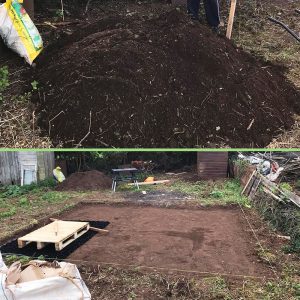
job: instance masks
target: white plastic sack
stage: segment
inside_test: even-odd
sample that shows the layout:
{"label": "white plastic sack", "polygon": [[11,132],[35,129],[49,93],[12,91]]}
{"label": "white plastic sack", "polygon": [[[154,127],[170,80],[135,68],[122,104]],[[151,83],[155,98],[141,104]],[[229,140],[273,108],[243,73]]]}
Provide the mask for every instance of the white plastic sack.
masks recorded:
{"label": "white plastic sack", "polygon": [[91,295],[80,274],[76,266],[72,264],[63,262],[58,263],[61,268],[66,268],[71,267],[75,269],[75,276],[72,278],[65,278],[60,276],[27,282],[22,283],[18,283],[15,285],[7,285],[6,280],[6,274],[7,268],[2,259],[1,252],[0,255],[0,300],[91,300]]}
{"label": "white plastic sack", "polygon": [[36,27],[25,10],[21,3],[24,1],[18,0],[6,0],[6,3],[0,5],[0,35],[7,46],[22,57],[31,65],[33,61],[39,54],[43,48],[43,44],[42,39]]}

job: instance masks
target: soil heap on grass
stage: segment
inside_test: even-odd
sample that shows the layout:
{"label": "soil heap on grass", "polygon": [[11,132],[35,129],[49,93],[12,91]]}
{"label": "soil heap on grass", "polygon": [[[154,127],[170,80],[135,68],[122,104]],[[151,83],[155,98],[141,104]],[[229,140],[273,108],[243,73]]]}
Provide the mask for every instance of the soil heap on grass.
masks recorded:
{"label": "soil heap on grass", "polygon": [[289,128],[293,123],[292,115],[299,110],[299,95],[292,84],[287,81],[281,68],[269,65],[234,47],[231,41],[213,34],[206,26],[189,21],[184,13],[174,10],[163,12],[160,16],[115,15],[81,27],[74,34],[62,38],[47,48],[37,62],[37,66],[33,79],[39,82],[40,90],[33,100],[38,103],[39,124],[47,133],[49,131],[54,143],[72,147],[78,144],[87,147],[103,146],[116,147],[183,147],[227,145],[233,147],[265,147],[280,130]]}
{"label": "soil heap on grass", "polygon": [[87,190],[94,190],[105,189],[110,188],[112,182],[111,178],[107,176],[104,173],[94,170],[93,171],[79,172],[71,174],[66,180],[57,187],[57,190],[62,191],[71,191],[78,190],[82,191]]}

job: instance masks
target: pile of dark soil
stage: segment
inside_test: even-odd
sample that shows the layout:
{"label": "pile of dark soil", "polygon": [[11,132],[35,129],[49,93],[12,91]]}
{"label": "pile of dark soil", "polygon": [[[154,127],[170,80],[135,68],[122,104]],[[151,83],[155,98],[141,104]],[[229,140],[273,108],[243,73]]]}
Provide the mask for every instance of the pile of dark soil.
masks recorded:
{"label": "pile of dark soil", "polygon": [[78,190],[96,190],[110,188],[112,183],[112,179],[104,174],[104,173],[94,170],[93,171],[79,172],[71,174],[66,180],[57,187],[57,190],[61,191]]}
{"label": "pile of dark soil", "polygon": [[130,12],[126,15],[112,15],[88,25],[81,26],[71,35],[66,35],[48,47],[38,60],[33,79],[39,82],[40,90],[33,100],[38,103],[39,125],[51,136],[54,144],[62,144],[66,147],[72,147],[78,144],[87,147],[183,147],[227,145],[233,147],[265,147],[281,129],[288,129],[293,123],[292,114],[300,111],[298,102],[299,95],[293,85],[287,81],[281,68],[269,65],[234,47],[231,41],[213,34],[206,26],[190,22],[184,13],[176,10],[172,10],[156,15],[138,15]]}

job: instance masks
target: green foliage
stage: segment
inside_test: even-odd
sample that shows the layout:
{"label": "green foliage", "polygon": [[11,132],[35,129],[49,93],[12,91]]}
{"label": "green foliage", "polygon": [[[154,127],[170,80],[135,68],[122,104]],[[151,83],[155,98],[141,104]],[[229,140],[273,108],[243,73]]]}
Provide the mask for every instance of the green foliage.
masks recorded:
{"label": "green foliage", "polygon": [[235,178],[240,179],[244,172],[246,168],[249,164],[249,162],[245,160],[241,159],[238,159],[233,161],[235,166],[238,168],[239,172],[240,173],[234,175],[237,177]]}
{"label": "green foliage", "polygon": [[282,189],[289,191],[293,191],[293,187],[288,183],[287,182],[283,182],[279,184],[279,187]]}
{"label": "green foliage", "polygon": [[29,203],[28,199],[25,197],[23,197],[18,200],[20,201],[18,201],[20,206],[27,206]]}
{"label": "green foliage", "polygon": [[43,195],[42,195],[41,199],[50,203],[60,202],[65,200],[69,197],[65,193],[53,191],[49,191],[51,192],[48,192]]}
{"label": "green foliage", "polygon": [[249,201],[247,197],[241,196],[241,189],[239,181],[235,179],[230,179],[226,180],[221,180],[213,182],[207,181],[208,182],[201,181],[190,183],[192,182],[178,181],[174,182],[171,187],[172,191],[177,191],[194,197],[199,200],[202,204],[207,205],[214,204],[218,204],[239,203],[244,206],[249,207]]}
{"label": "green foliage", "polygon": [[37,187],[44,188],[54,188],[57,184],[54,178],[52,177],[48,177],[50,178],[47,178],[37,183]]}
{"label": "green foliage", "polygon": [[9,185],[1,189],[4,191],[1,194],[2,197],[16,197],[24,194],[23,190],[20,186],[16,185]]}
{"label": "green foliage", "polygon": [[261,247],[261,245],[257,245],[256,252],[261,261],[268,264],[274,264],[276,261],[276,257],[271,251],[271,250],[264,248]]}
{"label": "green foliage", "polygon": [[3,100],[3,93],[9,85],[9,74],[8,67],[6,66],[4,66],[0,68],[0,102],[4,101]]}
{"label": "green foliage", "polygon": [[0,189],[0,197],[5,197],[12,198],[21,196],[30,192],[34,193],[38,192],[42,189],[47,188],[53,188],[57,185],[56,184],[55,180],[53,178],[49,178],[44,180],[37,183],[33,183],[29,185],[20,186],[16,185],[11,185],[5,186]]}
{"label": "green foliage", "polygon": [[[32,260],[35,258],[23,255],[18,255],[10,254],[8,255],[3,255],[4,262],[5,262],[7,266],[9,266],[15,262],[20,261],[22,265],[27,264]],[[45,260],[45,257],[43,255],[39,255],[41,256],[37,257],[38,260]]]}
{"label": "green foliage", "polygon": [[208,288],[213,299],[220,299],[229,300],[233,300],[229,289],[224,278],[220,277],[214,277],[210,278],[204,279],[205,284],[206,282],[207,288]]}
{"label": "green foliage", "polygon": [[14,207],[10,207],[8,210],[0,212],[0,219],[4,218],[8,218],[11,217],[16,214],[16,208]]}
{"label": "green foliage", "polygon": [[295,186],[297,190],[300,190],[300,179],[296,181]]}
{"label": "green foliage", "polygon": [[12,99],[12,101],[24,103],[30,102],[29,101],[31,98],[32,94],[31,92],[27,92],[22,95],[13,96]]}
{"label": "green foliage", "polygon": [[63,13],[61,9],[57,9],[55,12],[55,19],[60,18],[64,17],[63,16]]}
{"label": "green foliage", "polygon": [[291,252],[300,253],[300,212],[298,208],[292,203],[280,202],[268,196],[265,193],[261,192],[254,198],[254,203],[257,208],[265,219],[269,221],[273,227],[282,232],[282,233],[291,237],[290,245],[285,246],[283,250],[287,252]]}
{"label": "green foliage", "polygon": [[211,192],[210,195],[211,196],[214,198],[223,198],[224,196],[224,195],[221,191],[217,190],[215,190]]}
{"label": "green foliage", "polygon": [[25,264],[30,263],[28,262],[32,259],[31,258],[27,256],[17,255],[6,255],[3,257],[5,262],[8,266],[14,263],[15,262],[19,261],[22,263],[20,264]]}
{"label": "green foliage", "polygon": [[31,85],[33,90],[38,90],[38,83],[39,85],[38,81],[34,80],[35,81],[31,82]]}

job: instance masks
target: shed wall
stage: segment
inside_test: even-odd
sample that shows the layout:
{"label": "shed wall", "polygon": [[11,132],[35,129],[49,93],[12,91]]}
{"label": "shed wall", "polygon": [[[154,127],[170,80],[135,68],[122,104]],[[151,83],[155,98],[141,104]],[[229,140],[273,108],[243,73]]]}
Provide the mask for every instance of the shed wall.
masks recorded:
{"label": "shed wall", "polygon": [[199,152],[197,156],[197,169],[198,175],[200,179],[210,179],[225,178],[227,177],[228,167],[228,152]]}

